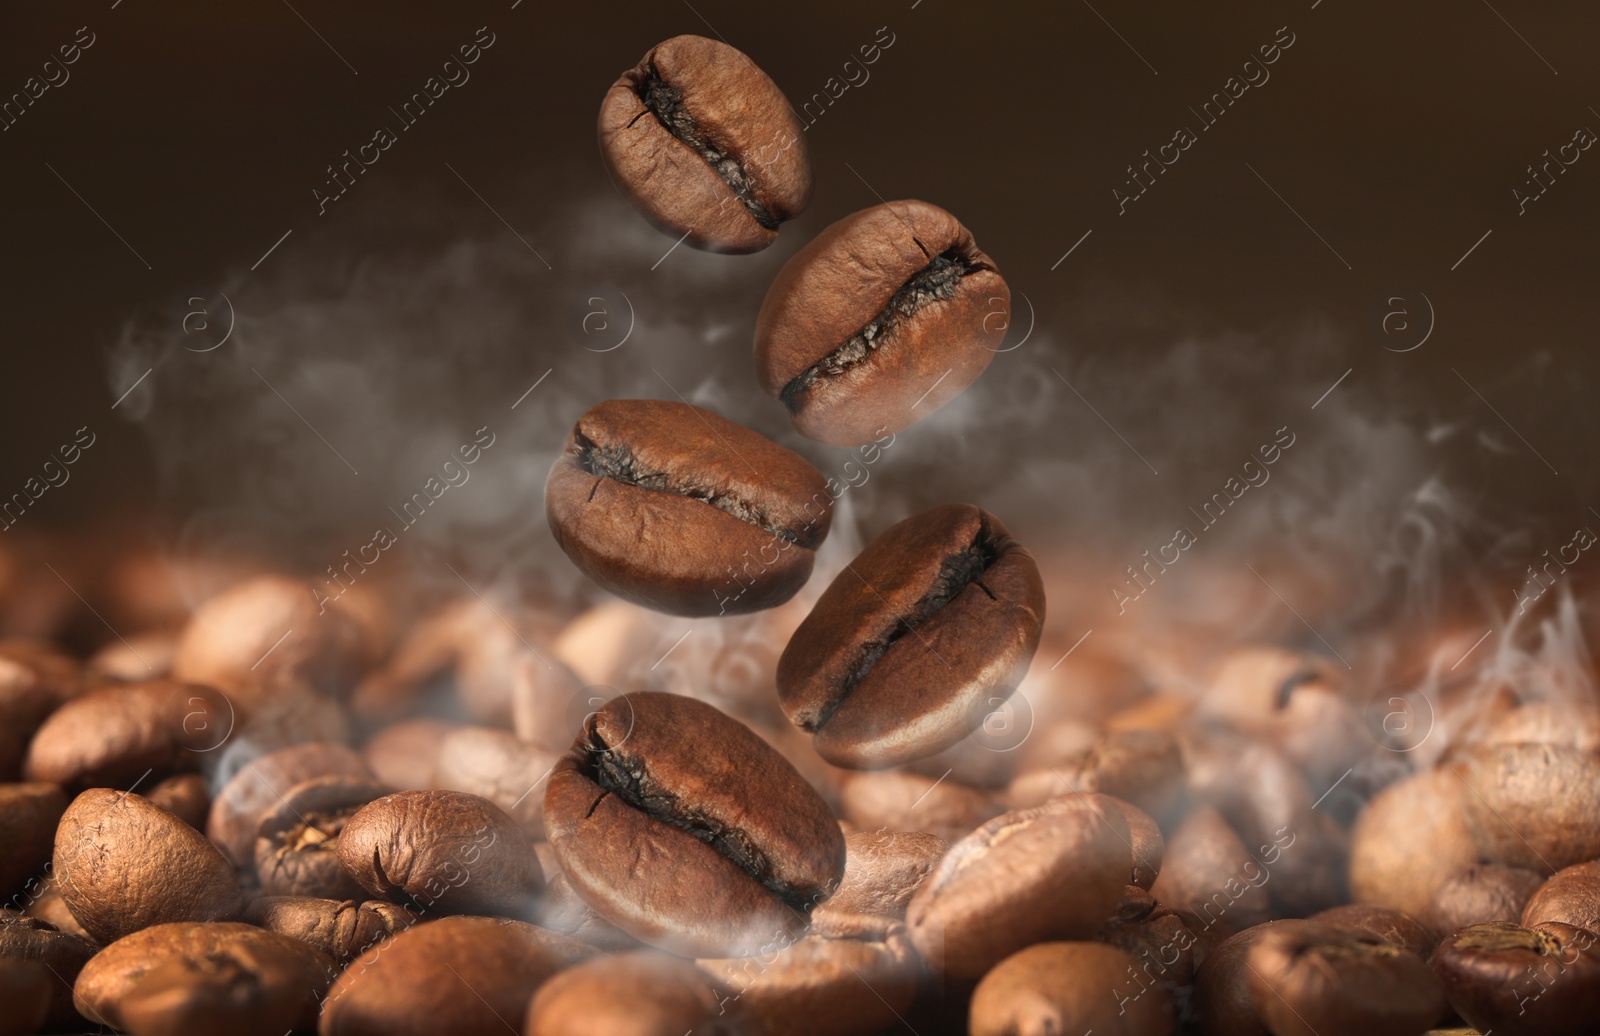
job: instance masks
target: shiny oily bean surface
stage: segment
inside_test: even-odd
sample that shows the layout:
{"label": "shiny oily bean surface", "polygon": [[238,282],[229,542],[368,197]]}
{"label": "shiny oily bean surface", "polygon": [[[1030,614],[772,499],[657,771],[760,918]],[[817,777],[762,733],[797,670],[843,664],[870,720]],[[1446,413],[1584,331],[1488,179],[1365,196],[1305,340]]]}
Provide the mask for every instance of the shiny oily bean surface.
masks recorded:
{"label": "shiny oily bean surface", "polygon": [[792,257],[769,288],[756,322],[755,366],[762,389],[785,405],[797,430],[808,437],[837,446],[858,446],[902,430],[932,414],[975,381],[989,365],[1009,326],[1010,291],[990,258],[976,244],[971,233],[949,212],[926,202],[905,199],[874,206],[833,223]]}
{"label": "shiny oily bean surface", "polygon": [[164,680],[100,689],[80,696],[53,712],[33,737],[24,766],[26,778],[77,788],[93,786],[127,788],[151,771],[160,776],[199,768],[203,750],[215,749],[226,735],[233,707],[221,693],[211,687]]}
{"label": "shiny oily bean surface", "polygon": [[972,505],[956,504],[934,508],[895,524],[871,543],[828,587],[787,644],[776,669],[780,704],[790,721],[813,734],[817,753],[836,765],[855,768],[885,767],[937,752],[966,736],[990,695],[1008,695],[1027,671],[1038,643],[1045,611],[1044,589],[1035,561],[994,516]]}
{"label": "shiny oily bean surface", "polygon": [[581,416],[545,482],[546,519],[559,546],[580,570],[607,590],[640,605],[675,614],[697,616],[748,613],[784,603],[810,578],[815,549],[828,534],[833,499],[821,474],[806,459],[708,410],[672,401],[614,400],[600,404]]}
{"label": "shiny oily bean surface", "polygon": [[683,955],[716,956],[749,952],[804,925],[806,913],[837,887],[845,866],[845,839],[827,806],[788,761],[747,728],[707,704],[681,696],[646,691],[615,698],[587,719],[584,731],[549,779],[544,812],[548,840],[572,888],[598,913],[640,940]]}
{"label": "shiny oily bean surface", "polygon": [[780,224],[804,211],[812,194],[812,174],[802,126],[782,92],[747,56],[725,43],[684,34],[659,43],[613,85],[602,103],[598,126],[601,156],[632,202],[657,227],[699,249],[747,254],[764,248],[775,239]]}
{"label": "shiny oily bean surface", "polygon": [[[1586,861],[1560,870],[1532,892],[1519,914],[1522,926],[1532,927],[1544,922],[1557,922],[1600,933],[1600,861]],[[1496,918],[1492,920],[1513,920],[1519,915],[1514,913],[1511,918]]]}
{"label": "shiny oily bean surface", "polygon": [[1174,1026],[1173,1006],[1160,990],[1135,997],[1140,987],[1128,976],[1136,970],[1135,959],[1119,948],[1091,942],[1048,942],[1030,946],[1006,958],[985,975],[972,996],[969,1031],[975,1036],[1011,1036],[1052,1033],[1074,1036],[1087,1032],[1109,1036],[1167,1036]]}
{"label": "shiny oily bean surface", "polygon": [[589,1036],[598,1032],[616,1036],[680,1036],[692,1032],[698,1036],[731,1036],[744,1031],[733,1028],[734,1015],[724,1013],[723,1005],[729,994],[706,973],[685,960],[655,952],[639,951],[605,957],[571,967],[545,982],[528,1005],[525,1036]]}

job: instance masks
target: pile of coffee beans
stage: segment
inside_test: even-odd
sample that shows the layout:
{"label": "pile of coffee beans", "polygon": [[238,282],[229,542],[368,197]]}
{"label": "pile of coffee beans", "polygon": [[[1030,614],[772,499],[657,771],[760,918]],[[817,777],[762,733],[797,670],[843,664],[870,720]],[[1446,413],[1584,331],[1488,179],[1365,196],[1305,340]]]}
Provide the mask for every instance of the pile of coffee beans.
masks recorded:
{"label": "pile of coffee beans", "polygon": [[[195,609],[176,607],[178,578],[137,551],[108,559],[85,601],[127,632],[94,651],[52,626],[0,646],[0,1035],[89,1030],[236,1036],[411,1034],[938,1034],[1410,1036],[1462,1024],[1502,1036],[1575,1036],[1600,1031],[1600,715],[1586,656],[1557,678],[1510,683],[1489,669],[1418,670],[1435,722],[1405,739],[1370,715],[1373,689],[1319,656],[1285,646],[1211,646],[1208,668],[1176,680],[1149,640],[1058,641],[1046,627],[1045,587],[1065,584],[980,506],[948,503],[886,527],[812,599],[802,595],[834,516],[824,479],[801,455],[687,402],[611,400],[580,417],[546,483],[546,514],[557,544],[609,599],[562,611],[549,599],[441,598],[396,561],[327,601],[308,584],[237,558],[188,559],[181,581],[208,588]],[[762,305],[755,344],[759,380],[807,438],[850,446],[907,428],[975,380],[990,358],[1010,295],[992,264],[954,217],[929,204],[903,201],[846,217],[795,254]],[[783,94],[743,55],[723,43],[683,36],[657,46],[610,90],[600,116],[601,147],[620,184],[653,222],[697,247],[754,252],[807,205],[813,184],[804,142]],[[29,584],[14,582],[4,612],[25,610]],[[715,618],[688,628],[667,615]]]}

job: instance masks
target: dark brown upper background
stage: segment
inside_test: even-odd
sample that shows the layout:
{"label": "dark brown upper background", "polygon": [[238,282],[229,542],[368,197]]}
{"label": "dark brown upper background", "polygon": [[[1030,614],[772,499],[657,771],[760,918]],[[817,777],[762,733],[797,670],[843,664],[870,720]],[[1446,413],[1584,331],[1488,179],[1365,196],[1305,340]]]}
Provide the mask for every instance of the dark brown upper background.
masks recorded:
{"label": "dark brown upper background", "polygon": [[[1600,200],[1600,150],[1588,151],[1522,216],[1512,195],[1529,164],[1585,127],[1600,133],[1595,52],[1600,11],[1585,3],[1306,3],[957,5],[946,0],[778,5],[722,2],[553,5],[537,0],[445,4],[254,0],[240,5],[111,0],[6,11],[0,31],[0,95],[17,89],[84,25],[96,36],[70,73],[0,137],[5,378],[0,383],[0,494],[10,494],[84,424],[99,437],[64,489],[50,491],[25,520],[35,528],[59,527],[137,501],[183,512],[209,504],[210,472],[160,476],[145,432],[109,407],[132,381],[106,359],[128,321],[178,326],[190,296],[205,296],[293,230],[261,268],[286,270],[327,251],[405,247],[409,228],[386,241],[373,215],[399,205],[434,237],[511,235],[462,178],[558,271],[567,259],[556,225],[576,199],[611,193],[593,140],[596,109],[607,86],[655,42],[680,32],[719,36],[750,54],[799,106],[886,27],[894,42],[808,131],[819,185],[810,210],[784,229],[771,257],[670,257],[668,263],[775,264],[833,220],[885,198],[922,197],[956,212],[1035,311],[1046,371],[1138,370],[1138,349],[1164,350],[1175,337],[1253,336],[1263,395],[1233,402],[1260,415],[1240,444],[1305,411],[1340,375],[1420,423],[1465,430],[1488,444],[1469,487],[1567,529],[1599,497],[1593,476],[1597,316],[1595,218]],[[312,197],[331,160],[362,143],[482,25],[496,37],[471,74],[321,218]],[[1113,196],[1142,152],[1166,143],[1283,26],[1295,41],[1244,96],[1122,215]],[[732,332],[685,382],[712,378],[759,398],[747,350],[760,290],[742,290]],[[584,303],[577,291],[549,328],[529,325],[526,363],[468,372],[480,389],[513,396],[559,358],[541,353]],[[1132,392],[1089,400],[1159,468],[1172,453],[1141,419],[1169,400]],[[1380,329],[1395,295],[1420,312],[1426,292],[1438,320],[1423,348]],[[215,354],[177,355],[135,391],[181,407],[186,364],[219,363]],[[540,404],[574,415],[593,404],[578,373]],[[1087,437],[1111,434],[1063,390],[1055,404]],[[1230,446],[1197,479],[1209,487],[1238,466]],[[226,443],[237,430],[221,419],[192,433]],[[1070,455],[1076,439],[1041,428],[1049,450]],[[1308,322],[1323,330],[1313,359],[1302,354]],[[344,443],[342,451],[377,455],[383,443]],[[530,286],[551,272],[527,255]],[[307,465],[330,459],[307,437]],[[1201,356],[1191,377],[1201,387],[1211,374]],[[1030,519],[1005,517],[1027,539]],[[778,413],[761,430],[785,431]]]}

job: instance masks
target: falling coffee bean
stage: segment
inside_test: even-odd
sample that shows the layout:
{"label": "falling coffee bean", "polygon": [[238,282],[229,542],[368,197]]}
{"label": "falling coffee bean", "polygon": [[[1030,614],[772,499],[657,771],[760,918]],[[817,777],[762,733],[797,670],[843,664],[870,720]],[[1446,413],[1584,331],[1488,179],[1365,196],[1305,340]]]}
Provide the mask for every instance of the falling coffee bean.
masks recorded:
{"label": "falling coffee bean", "polygon": [[856,213],[831,225],[792,257],[769,288],[757,319],[755,343],[756,373],[764,390],[787,406],[796,429],[808,437],[837,446],[859,446],[900,431],[932,414],[975,381],[991,362],[1009,324],[1011,293],[989,257],[977,247],[970,232],[951,214],[924,201],[892,201]]}
{"label": "falling coffee bean", "polygon": [[780,223],[801,214],[812,196],[812,174],[802,126],[781,90],[746,56],[729,45],[697,36],[681,35],[658,44],[612,86],[603,102],[598,123],[601,154],[631,201],[659,228],[699,249],[746,254],[765,248],[775,239]]}
{"label": "falling coffee bean", "polygon": [[828,534],[833,499],[821,474],[800,456],[709,411],[682,403],[646,400],[612,400],[596,406],[581,417],[549,474],[545,492],[547,519],[558,544],[579,569],[603,587],[635,603],[669,613],[692,616],[748,613],[784,603],[810,578],[815,549]]}
{"label": "falling coffee bean", "polygon": [[779,661],[776,678],[781,707],[792,722],[813,734],[817,752],[834,765],[857,768],[886,767],[940,751],[966,736],[973,707],[999,688],[1014,688],[1028,669],[1039,640],[1045,609],[1043,585],[1034,559],[992,514],[970,505],[952,503],[897,522],[866,547],[833,581],[791,638]]}
{"label": "falling coffee bean", "polygon": [[544,819],[550,844],[574,890],[601,915],[644,942],[684,955],[717,956],[750,953],[805,926],[807,912],[837,887],[845,866],[845,839],[824,802],[787,760],[743,725],[696,699],[647,691],[614,698],[586,720],[584,730],[548,781]]}

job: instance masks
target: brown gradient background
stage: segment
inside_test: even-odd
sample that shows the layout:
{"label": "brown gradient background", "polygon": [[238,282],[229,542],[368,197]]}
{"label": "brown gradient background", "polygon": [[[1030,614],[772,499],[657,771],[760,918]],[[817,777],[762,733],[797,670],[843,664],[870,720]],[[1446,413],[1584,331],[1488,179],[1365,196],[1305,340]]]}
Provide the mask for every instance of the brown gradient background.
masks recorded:
{"label": "brown gradient background", "polygon": [[[896,42],[809,132],[819,187],[811,210],[785,234],[803,239],[876,197],[928,197],[956,211],[1036,307],[1040,329],[1071,327],[1077,357],[1138,348],[1142,316],[1157,309],[1199,334],[1266,332],[1318,316],[1342,332],[1337,352],[1318,375],[1284,375],[1282,397],[1307,407],[1348,367],[1349,385],[1383,383],[1422,419],[1480,426],[1506,448],[1488,453],[1478,489],[1530,515],[1572,516],[1600,503],[1593,474],[1597,359],[1596,218],[1600,203],[1600,149],[1591,150],[1521,217],[1511,196],[1529,163],[1583,126],[1600,133],[1599,8],[1586,3],[1497,3],[1515,32],[1484,2],[1153,4],[1095,0],[1126,44],[1081,0],[1048,4],[655,2],[631,4],[294,2],[349,67],[282,0],[105,2],[10,6],[0,18],[0,93],[9,95],[84,24],[98,35],[63,87],[51,90],[0,138],[5,230],[0,247],[5,379],[0,380],[0,490],[9,495],[83,424],[100,435],[65,489],[48,493],[25,519],[34,528],[58,527],[159,495],[143,432],[107,409],[125,387],[108,384],[106,354],[127,319],[182,319],[188,296],[209,294],[225,269],[248,268],[286,229],[295,231],[266,262],[280,265],[350,225],[375,180],[425,206],[440,196],[491,232],[499,224],[444,166],[449,161],[537,248],[541,221],[605,177],[594,143],[594,115],[604,88],[654,42],[677,33],[717,34],[749,53],[798,104],[886,25]],[[481,24],[498,36],[465,88],[453,91],[368,173],[365,183],[319,220],[310,196],[330,159],[359,144]],[[1282,25],[1296,34],[1294,47],[1140,200],[1119,216],[1111,195],[1140,151],[1160,145]],[[1430,296],[1438,324],[1423,349],[1394,354],[1380,324],[1389,295]],[[1542,464],[1451,371],[1466,377],[1550,464]],[[154,267],[142,264],[46,166],[47,162]],[[1450,268],[1487,229],[1494,232],[1454,272]],[[1050,268],[1087,230],[1093,233],[1056,270]]]}

